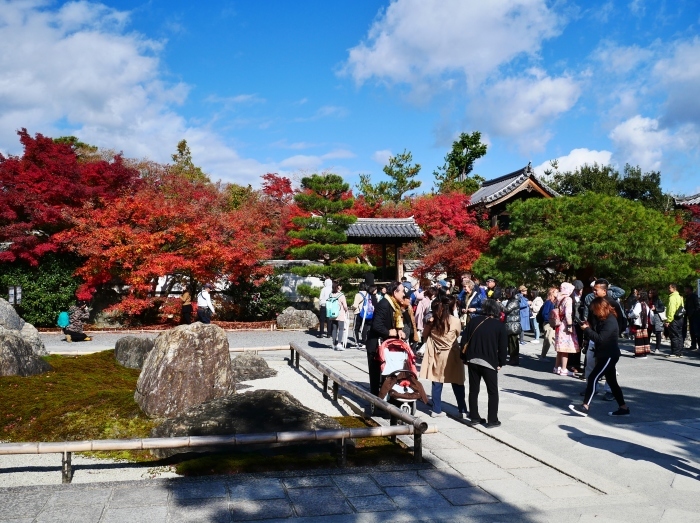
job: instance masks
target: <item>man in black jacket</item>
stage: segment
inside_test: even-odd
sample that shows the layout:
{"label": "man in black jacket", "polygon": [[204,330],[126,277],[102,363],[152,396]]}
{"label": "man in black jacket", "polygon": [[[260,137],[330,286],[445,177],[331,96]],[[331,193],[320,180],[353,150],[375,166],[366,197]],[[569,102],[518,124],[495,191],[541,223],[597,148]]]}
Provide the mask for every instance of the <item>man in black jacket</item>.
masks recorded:
{"label": "man in black jacket", "polygon": [[[370,392],[375,395],[379,395],[381,376],[381,363],[377,358],[377,353],[380,343],[389,338],[405,339],[405,334],[402,329],[402,325],[397,325],[397,318],[401,317],[400,307],[405,295],[405,288],[401,283],[394,281],[387,286],[387,295],[377,303],[368,336],[366,345],[370,386]],[[396,315],[397,306],[399,311]]]}

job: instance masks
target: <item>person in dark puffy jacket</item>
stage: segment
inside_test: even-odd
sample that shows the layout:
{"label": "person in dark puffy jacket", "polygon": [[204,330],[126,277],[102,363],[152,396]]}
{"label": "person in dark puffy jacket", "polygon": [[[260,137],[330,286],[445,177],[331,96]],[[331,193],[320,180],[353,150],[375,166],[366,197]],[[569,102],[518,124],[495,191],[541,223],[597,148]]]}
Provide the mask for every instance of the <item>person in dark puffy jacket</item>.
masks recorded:
{"label": "person in dark puffy jacket", "polygon": [[509,364],[515,366],[519,365],[520,334],[522,330],[520,314],[520,301],[515,287],[507,287],[504,291],[505,298],[503,304],[503,311],[506,316],[505,320],[508,339]]}
{"label": "person in dark puffy jacket", "polygon": [[659,297],[658,290],[652,288],[649,292],[649,307],[653,314],[649,327],[649,337],[651,338],[652,331],[655,335],[655,347],[652,352],[655,353],[659,352],[660,348],[661,340],[664,328],[664,321],[661,315],[665,313],[665,306]]}

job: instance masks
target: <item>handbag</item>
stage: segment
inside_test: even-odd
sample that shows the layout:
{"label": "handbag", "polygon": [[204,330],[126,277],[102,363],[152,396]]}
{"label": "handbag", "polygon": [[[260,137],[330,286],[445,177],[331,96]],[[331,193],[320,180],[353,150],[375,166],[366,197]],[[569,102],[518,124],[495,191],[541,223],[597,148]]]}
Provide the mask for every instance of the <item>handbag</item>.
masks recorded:
{"label": "handbag", "polygon": [[674,320],[679,321],[684,319],[686,315],[686,311],[684,307],[685,306],[680,306],[675,313],[674,318]]}
{"label": "handbag", "polygon": [[665,311],[663,312],[657,312],[657,313],[659,317],[662,322],[666,322],[667,321],[667,317]]}
{"label": "handbag", "polygon": [[490,318],[486,317],[475,327],[466,343],[462,349],[460,353],[460,357],[462,361],[466,363],[467,351],[472,338],[478,328],[482,326],[482,325]]}

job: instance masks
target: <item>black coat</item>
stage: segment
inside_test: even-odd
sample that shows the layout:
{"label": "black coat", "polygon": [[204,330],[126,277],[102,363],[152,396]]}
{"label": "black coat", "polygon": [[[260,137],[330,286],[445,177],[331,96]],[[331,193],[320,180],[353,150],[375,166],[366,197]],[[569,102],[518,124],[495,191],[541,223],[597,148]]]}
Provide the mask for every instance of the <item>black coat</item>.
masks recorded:
{"label": "black coat", "polygon": [[367,352],[377,352],[379,344],[379,339],[385,340],[391,337],[389,331],[396,328],[394,321],[394,311],[389,302],[389,298],[385,297],[376,304],[371,326],[367,338]]}
{"label": "black coat", "polygon": [[490,364],[494,369],[505,366],[508,346],[508,336],[505,323],[495,318],[482,316],[475,316],[467,325],[462,333],[461,342],[461,351],[468,344],[466,354],[463,353],[462,358],[467,361],[476,358],[484,360]]}
{"label": "black coat", "polygon": [[604,321],[597,321],[594,327],[585,329],[585,334],[595,343],[595,354],[596,358],[620,357],[620,351],[618,341],[619,337],[618,322],[616,317],[611,313]]}

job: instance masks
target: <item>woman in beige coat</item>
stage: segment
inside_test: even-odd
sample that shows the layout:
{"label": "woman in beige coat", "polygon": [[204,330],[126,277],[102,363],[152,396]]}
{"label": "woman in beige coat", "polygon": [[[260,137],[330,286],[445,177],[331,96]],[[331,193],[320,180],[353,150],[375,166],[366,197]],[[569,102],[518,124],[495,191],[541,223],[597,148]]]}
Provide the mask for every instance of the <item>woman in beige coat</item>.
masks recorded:
{"label": "woman in beige coat", "polygon": [[432,317],[425,325],[423,336],[426,349],[420,372],[420,378],[432,380],[432,417],[443,417],[441,397],[444,383],[451,383],[457,401],[460,418],[467,419],[467,410],[465,398],[465,375],[464,366],[461,360],[457,341],[461,328],[460,320],[451,314],[456,302],[455,297],[444,296],[434,299],[432,306]]}

